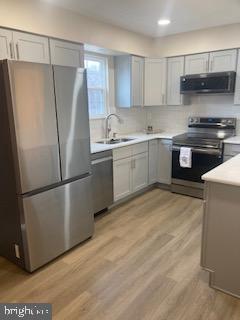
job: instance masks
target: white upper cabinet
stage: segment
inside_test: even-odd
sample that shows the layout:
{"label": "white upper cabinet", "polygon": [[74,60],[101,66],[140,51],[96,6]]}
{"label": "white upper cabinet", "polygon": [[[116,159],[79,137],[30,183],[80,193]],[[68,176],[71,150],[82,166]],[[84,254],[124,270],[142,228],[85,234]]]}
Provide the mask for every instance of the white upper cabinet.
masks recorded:
{"label": "white upper cabinet", "polygon": [[167,104],[170,105],[181,105],[182,103],[182,97],[180,93],[180,78],[184,73],[184,57],[182,56],[180,57],[168,58],[167,63]]}
{"label": "white upper cabinet", "polygon": [[204,54],[199,54],[189,55],[185,57],[185,75],[192,74],[197,74],[204,73],[208,72],[209,60],[209,53],[202,53]]}
{"label": "white upper cabinet", "polygon": [[11,46],[12,44],[12,31],[0,28],[0,60],[5,59],[10,59],[13,57],[13,53],[11,52],[12,48]]}
{"label": "white upper cabinet", "polygon": [[50,44],[51,62],[52,64],[57,65],[75,67],[84,67],[84,52],[83,45],[81,44],[72,43],[65,41],[50,39]]}
{"label": "white upper cabinet", "polygon": [[210,52],[209,71],[210,72],[219,72],[230,71],[234,71],[236,70],[237,56],[237,50],[235,49],[231,50],[227,50],[212,52]]}
{"label": "white upper cabinet", "polygon": [[117,56],[114,61],[115,63],[115,86],[116,106],[126,108],[143,106],[144,100],[143,102],[144,72],[144,59],[140,57],[132,56]]}
{"label": "white upper cabinet", "polygon": [[132,102],[133,106],[143,106],[143,97],[144,79],[144,59],[140,57],[137,57],[133,56],[132,59]]}
{"label": "white upper cabinet", "polygon": [[13,32],[13,39],[15,55],[15,59],[23,61],[33,62],[44,63],[49,64],[50,63],[48,38],[46,37],[38,36],[26,33],[20,32]]}
{"label": "white upper cabinet", "polygon": [[239,105],[240,105],[240,49],[238,52],[238,62],[237,67],[236,82],[235,89],[234,100],[234,104]]}
{"label": "white upper cabinet", "polygon": [[147,106],[157,106],[166,104],[166,79],[167,65],[167,61],[164,57],[164,59],[154,59],[146,58],[145,60],[144,85],[145,89],[144,96],[144,105]]}

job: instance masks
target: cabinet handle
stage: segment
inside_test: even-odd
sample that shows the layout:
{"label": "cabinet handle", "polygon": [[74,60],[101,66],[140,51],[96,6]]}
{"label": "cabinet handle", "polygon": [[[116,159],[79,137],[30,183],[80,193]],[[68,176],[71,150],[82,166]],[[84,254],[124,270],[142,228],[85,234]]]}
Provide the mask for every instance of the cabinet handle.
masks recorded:
{"label": "cabinet handle", "polygon": [[21,59],[19,57],[19,47],[17,42],[16,44],[16,50],[17,60]]}

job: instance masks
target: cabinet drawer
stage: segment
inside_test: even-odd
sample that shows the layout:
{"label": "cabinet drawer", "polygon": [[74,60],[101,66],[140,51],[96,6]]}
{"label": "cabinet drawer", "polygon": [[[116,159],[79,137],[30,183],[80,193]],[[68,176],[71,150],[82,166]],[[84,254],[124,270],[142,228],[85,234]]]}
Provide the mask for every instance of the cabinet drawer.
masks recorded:
{"label": "cabinet drawer", "polygon": [[225,144],[224,147],[224,155],[229,156],[234,156],[240,153],[240,145],[238,144]]}
{"label": "cabinet drawer", "polygon": [[171,147],[172,143],[172,140],[170,139],[162,139],[160,140],[162,144],[166,145],[170,145]]}
{"label": "cabinet drawer", "polygon": [[149,146],[156,146],[158,143],[157,139],[153,140],[150,140],[149,142]]}
{"label": "cabinet drawer", "polygon": [[132,146],[128,146],[119,148],[113,150],[113,158],[114,162],[116,160],[123,159],[129,157],[131,157],[132,153]]}
{"label": "cabinet drawer", "polygon": [[144,143],[140,143],[132,145],[132,155],[135,155],[141,153],[148,152],[148,142],[142,142]]}

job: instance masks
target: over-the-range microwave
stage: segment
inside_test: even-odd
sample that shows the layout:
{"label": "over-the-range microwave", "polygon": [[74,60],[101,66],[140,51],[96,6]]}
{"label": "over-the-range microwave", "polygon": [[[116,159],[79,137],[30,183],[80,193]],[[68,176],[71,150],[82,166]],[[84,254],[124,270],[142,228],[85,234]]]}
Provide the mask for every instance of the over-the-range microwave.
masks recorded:
{"label": "over-the-range microwave", "polygon": [[196,74],[181,76],[180,79],[180,90],[181,94],[205,94],[220,93],[229,94],[234,93],[235,87],[236,71],[230,71],[228,72],[207,73],[201,74]]}

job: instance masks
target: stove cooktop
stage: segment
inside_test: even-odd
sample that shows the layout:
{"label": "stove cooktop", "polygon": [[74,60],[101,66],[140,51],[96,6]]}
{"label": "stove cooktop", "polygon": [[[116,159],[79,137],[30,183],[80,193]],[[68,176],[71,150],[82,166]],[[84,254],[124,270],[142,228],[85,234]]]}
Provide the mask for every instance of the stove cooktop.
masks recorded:
{"label": "stove cooktop", "polygon": [[173,144],[191,146],[200,146],[212,148],[220,148],[223,140],[231,136],[231,134],[225,132],[211,133],[196,133],[188,132],[183,134],[173,137]]}

